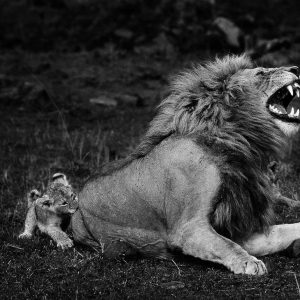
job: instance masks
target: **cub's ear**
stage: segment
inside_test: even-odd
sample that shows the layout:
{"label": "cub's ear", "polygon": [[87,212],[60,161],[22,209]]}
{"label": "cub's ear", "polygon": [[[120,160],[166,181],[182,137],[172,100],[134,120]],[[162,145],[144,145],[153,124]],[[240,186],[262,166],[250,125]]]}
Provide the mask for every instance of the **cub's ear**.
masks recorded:
{"label": "cub's ear", "polygon": [[54,182],[61,183],[65,185],[69,185],[69,183],[65,174],[61,173],[55,173],[52,177],[52,181]]}
{"label": "cub's ear", "polygon": [[28,193],[27,199],[28,207],[41,196],[41,193],[36,189],[34,189]]}

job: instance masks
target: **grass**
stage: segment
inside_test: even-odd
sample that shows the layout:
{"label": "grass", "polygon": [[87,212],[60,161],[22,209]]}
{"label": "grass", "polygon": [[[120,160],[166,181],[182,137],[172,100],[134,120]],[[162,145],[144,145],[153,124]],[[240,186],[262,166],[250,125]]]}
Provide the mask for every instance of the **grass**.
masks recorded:
{"label": "grass", "polygon": [[[25,195],[32,188],[43,189],[54,172],[61,171],[66,173],[77,190],[90,174],[100,168],[102,163],[122,157],[137,144],[138,138],[153,115],[153,103],[147,103],[142,107],[132,107],[122,104],[113,109],[92,106],[87,102],[89,96],[101,89],[110,92],[113,88],[123,93],[144,91],[148,86],[163,85],[164,79],[154,79],[157,74],[170,69],[170,64],[143,60],[140,64],[130,64],[131,59],[95,66],[95,62],[85,54],[76,54],[78,65],[76,71],[74,65],[74,54],[66,55],[65,59],[59,56],[50,61],[51,68],[37,75],[39,84],[47,82],[52,99],[52,107],[38,111],[22,100],[16,103],[0,104],[0,250],[0,299],[75,299],[98,298],[123,299],[200,298],[286,298],[290,299],[299,297],[300,258],[289,258],[283,253],[262,258],[270,271],[268,275],[257,277],[234,275],[221,266],[188,257],[178,256],[173,261],[139,258],[104,259],[98,249],[89,249],[78,245],[73,249],[63,252],[58,250],[48,237],[38,233],[29,241],[18,240],[17,236],[21,231],[26,211]],[[290,172],[280,178],[280,184],[284,194],[299,200],[299,138],[294,143],[294,151],[289,161],[292,167]],[[18,80],[32,80],[32,74],[24,71],[18,58],[18,72],[15,66],[13,57],[9,56],[6,60],[8,73]],[[285,207],[278,207],[279,219],[286,222],[293,222],[299,220],[299,212]],[[88,75],[82,70],[90,70],[94,65],[94,73],[100,75],[99,84],[82,83]],[[40,64],[48,55],[37,56],[28,61],[32,64]],[[62,82],[56,78],[58,67],[66,73]],[[147,75],[153,66],[156,65],[151,76]],[[103,72],[108,75],[106,80]],[[122,70],[127,73],[121,75]]]}

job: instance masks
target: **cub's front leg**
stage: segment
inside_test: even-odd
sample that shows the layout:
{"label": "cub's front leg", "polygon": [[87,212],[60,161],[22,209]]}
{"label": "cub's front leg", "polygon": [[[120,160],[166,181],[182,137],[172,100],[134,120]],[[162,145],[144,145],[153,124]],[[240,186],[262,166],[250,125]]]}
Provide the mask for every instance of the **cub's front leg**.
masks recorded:
{"label": "cub's front leg", "polygon": [[28,210],[26,216],[24,228],[24,231],[17,237],[20,238],[31,238],[33,234],[33,232],[37,224],[37,221],[35,209],[35,200],[40,196],[40,192],[36,190],[32,190],[28,195],[27,199],[28,205]]}
{"label": "cub's front leg", "polygon": [[68,248],[73,247],[73,242],[65,232],[59,227],[53,226],[54,225],[47,226],[39,224],[38,225],[41,231],[49,235],[56,243],[58,248],[60,248],[63,250],[67,249]]}

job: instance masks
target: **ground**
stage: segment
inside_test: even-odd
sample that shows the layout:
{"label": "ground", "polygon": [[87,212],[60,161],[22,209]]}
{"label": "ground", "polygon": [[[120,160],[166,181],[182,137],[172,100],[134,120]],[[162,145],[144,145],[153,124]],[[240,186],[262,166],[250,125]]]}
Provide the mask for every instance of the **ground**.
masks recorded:
{"label": "ground", "polygon": [[[167,60],[156,56],[119,54],[106,49],[102,51],[49,53],[35,54],[17,51],[3,51],[0,56],[0,64],[3,68],[0,75],[0,196],[0,294],[2,299],[47,298],[81,299],[90,298],[136,299],[189,298],[299,298],[300,258],[291,258],[285,253],[263,257],[270,272],[262,277],[234,275],[224,267],[188,257],[178,256],[173,262],[139,257],[132,258],[104,259],[98,249],[88,249],[78,245],[74,248],[64,252],[57,249],[47,236],[37,233],[33,240],[25,241],[16,239],[22,228],[26,211],[26,193],[33,188],[43,189],[54,172],[61,171],[66,173],[78,190],[90,174],[100,168],[103,162],[123,157],[133,149],[154,113],[154,107],[163,95],[169,74],[186,65],[190,58],[175,57]],[[296,137],[291,156],[287,156],[286,161],[291,169],[280,175],[280,185],[284,194],[298,201],[299,185],[299,138]],[[288,55],[283,52],[264,59],[275,64],[287,63],[300,64],[298,50]],[[278,206],[279,221],[292,222],[300,219],[299,211]],[[108,106],[90,103],[89,99],[105,97],[110,101]],[[197,58],[205,58],[204,53]]]}

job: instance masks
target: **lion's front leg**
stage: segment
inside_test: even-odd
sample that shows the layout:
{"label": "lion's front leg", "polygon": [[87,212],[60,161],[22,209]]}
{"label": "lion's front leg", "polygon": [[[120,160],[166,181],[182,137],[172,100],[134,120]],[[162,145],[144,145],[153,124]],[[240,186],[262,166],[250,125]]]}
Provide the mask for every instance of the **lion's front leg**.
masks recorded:
{"label": "lion's front leg", "polygon": [[195,224],[195,222],[189,222],[189,225],[182,230],[180,230],[174,235],[173,246],[179,247],[186,254],[206,260],[222,264],[236,274],[262,275],[268,272],[263,262],[248,254],[242,247],[230,240],[220,235],[208,224]]}
{"label": "lion's front leg", "polygon": [[[267,233],[256,233],[249,238],[248,240],[241,244],[244,249],[253,255],[262,256],[282,251],[288,248],[292,243],[300,238],[300,223],[295,223],[293,224],[287,224],[277,225],[271,226]],[[297,249],[293,249],[294,254],[297,255],[300,253],[300,246],[297,242]]]}

